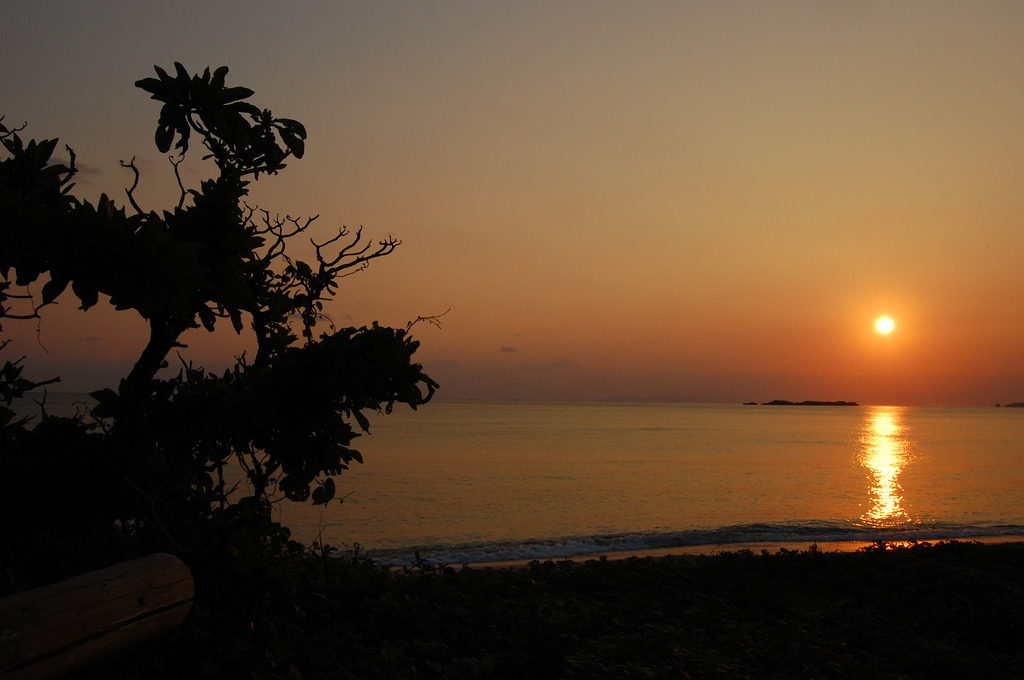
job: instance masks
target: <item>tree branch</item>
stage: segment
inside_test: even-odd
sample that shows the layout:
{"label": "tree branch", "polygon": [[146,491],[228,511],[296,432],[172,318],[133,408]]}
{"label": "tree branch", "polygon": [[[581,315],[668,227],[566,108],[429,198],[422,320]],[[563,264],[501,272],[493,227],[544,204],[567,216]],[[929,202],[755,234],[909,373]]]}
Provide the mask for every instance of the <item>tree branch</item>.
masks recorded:
{"label": "tree branch", "polygon": [[169,160],[173,168],[174,175],[179,189],[179,200],[176,207],[179,209],[183,206],[187,196],[187,192],[184,186],[180,173],[179,167],[184,159],[182,154],[176,161],[173,157],[169,157]]}
{"label": "tree branch", "polygon": [[121,167],[130,169],[133,172],[134,180],[130,188],[125,190],[130,203],[139,215],[144,214],[144,212],[135,200],[134,192],[138,186],[140,178],[140,174],[135,162],[135,157],[133,156],[130,162],[126,164],[122,159],[120,162]]}
{"label": "tree branch", "polygon": [[425,322],[438,328],[441,328],[440,319],[448,314],[451,310],[450,307],[443,312],[439,314],[423,317],[425,316],[419,316],[414,320],[407,323],[406,328],[407,332],[409,330],[418,323]]}
{"label": "tree branch", "polygon": [[69,145],[65,145],[65,148],[69,155],[69,165],[67,166],[67,175],[63,179],[60,184],[62,188],[61,195],[66,195],[74,186],[71,182],[72,178],[77,174],[78,170],[76,164],[76,153]]}

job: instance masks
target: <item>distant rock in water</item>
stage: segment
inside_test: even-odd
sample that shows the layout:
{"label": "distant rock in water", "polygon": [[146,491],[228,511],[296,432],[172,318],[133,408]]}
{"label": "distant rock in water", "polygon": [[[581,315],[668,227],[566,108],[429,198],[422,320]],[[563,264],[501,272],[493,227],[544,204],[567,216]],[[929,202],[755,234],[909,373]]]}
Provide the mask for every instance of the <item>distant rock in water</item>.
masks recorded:
{"label": "distant rock in water", "polygon": [[1019,408],[1024,407],[1024,402],[1013,402],[1015,403],[1011,403],[1005,404],[1005,407],[1015,407]]}
{"label": "distant rock in water", "polygon": [[848,401],[820,401],[808,400],[797,402],[782,400],[774,400],[769,402],[765,402],[761,405],[784,405],[807,406],[858,406],[858,402]]}

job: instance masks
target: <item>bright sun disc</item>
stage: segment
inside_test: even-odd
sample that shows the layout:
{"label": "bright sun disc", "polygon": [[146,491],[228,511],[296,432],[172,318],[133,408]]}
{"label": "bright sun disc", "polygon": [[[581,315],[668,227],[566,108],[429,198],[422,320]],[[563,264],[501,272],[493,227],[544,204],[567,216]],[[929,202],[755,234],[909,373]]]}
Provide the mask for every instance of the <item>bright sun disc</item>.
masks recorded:
{"label": "bright sun disc", "polygon": [[890,317],[881,317],[876,320],[875,328],[878,333],[885,334],[891,333],[895,327],[895,323]]}

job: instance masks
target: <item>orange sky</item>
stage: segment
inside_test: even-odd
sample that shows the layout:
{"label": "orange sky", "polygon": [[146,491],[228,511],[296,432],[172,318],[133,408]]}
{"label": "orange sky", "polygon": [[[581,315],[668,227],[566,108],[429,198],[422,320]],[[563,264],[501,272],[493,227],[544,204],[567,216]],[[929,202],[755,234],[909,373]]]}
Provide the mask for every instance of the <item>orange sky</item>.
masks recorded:
{"label": "orange sky", "polygon": [[[254,103],[307,124],[308,156],[256,188],[256,200],[273,212],[320,216],[321,235],[344,224],[403,239],[402,249],[347,282],[331,314],[339,324],[396,324],[451,308],[441,329],[420,325],[421,358],[448,398],[601,399],[612,396],[730,402],[775,399],[847,399],[866,403],[983,405],[1024,399],[1024,11],[1023,3],[727,2],[373,2],[301,3],[286,12],[279,3],[15,2],[6,3],[0,65],[0,112],[38,138],[57,136],[74,147],[82,167],[78,195],[118,194],[131,179],[117,161],[136,156],[145,173],[139,197],[146,208],[167,208],[174,196],[173,177],[151,141],[158,107],[131,84],[158,65],[230,66],[229,83],[255,89]],[[17,340],[6,355],[26,355],[34,378],[60,372],[68,389],[93,389],[115,381],[142,348],[142,328],[130,319],[103,312],[76,313],[69,301],[45,315],[37,343],[34,327],[8,323]],[[218,369],[247,343],[228,332],[193,343],[187,356]],[[884,312],[899,324],[890,337],[873,332],[874,319]]]}

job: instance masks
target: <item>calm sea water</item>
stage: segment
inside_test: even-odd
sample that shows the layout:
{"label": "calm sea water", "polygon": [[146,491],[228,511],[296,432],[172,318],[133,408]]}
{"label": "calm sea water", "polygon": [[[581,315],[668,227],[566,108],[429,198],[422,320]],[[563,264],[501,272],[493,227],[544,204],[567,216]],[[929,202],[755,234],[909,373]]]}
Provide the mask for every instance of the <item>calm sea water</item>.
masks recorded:
{"label": "calm sea water", "polygon": [[1024,534],[1024,408],[820,407],[665,404],[496,403],[436,401],[414,412],[404,409],[372,419],[372,434],[356,440],[365,460],[337,479],[342,501],[326,508],[280,503],[278,515],[299,540],[355,547],[392,564],[410,563],[415,552],[428,561],[453,563],[543,558],[704,545],[725,548],[742,543],[919,540]]}
{"label": "calm sea water", "polygon": [[380,420],[371,435],[360,442],[366,463],[340,479],[344,502],[315,517],[284,507],[282,514],[303,537],[320,533],[329,544],[356,543],[397,563],[415,547],[427,559],[452,563],[565,556],[609,551],[760,542],[911,540],[1024,533],[1024,410],[878,407],[810,407],[667,404],[554,404],[437,402],[417,412],[401,412]]}

